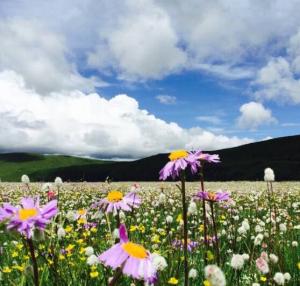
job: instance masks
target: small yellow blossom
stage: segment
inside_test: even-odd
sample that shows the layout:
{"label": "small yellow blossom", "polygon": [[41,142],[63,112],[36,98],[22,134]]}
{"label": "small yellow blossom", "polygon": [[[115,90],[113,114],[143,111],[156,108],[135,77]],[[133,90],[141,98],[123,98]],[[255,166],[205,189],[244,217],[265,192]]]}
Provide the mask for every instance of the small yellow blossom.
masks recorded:
{"label": "small yellow blossom", "polygon": [[138,230],[138,226],[134,225],[130,226],[130,232],[134,232],[134,231]]}
{"label": "small yellow blossom", "polygon": [[260,281],[264,282],[268,279],[264,276],[261,276],[260,279]]}
{"label": "small yellow blossom", "polygon": [[70,252],[74,249],[75,245],[71,244],[69,244],[66,248],[65,250],[68,252]]}
{"label": "small yellow blossom", "polygon": [[70,225],[68,225],[65,229],[66,232],[68,233],[72,231],[73,229],[74,228]]}
{"label": "small yellow blossom", "polygon": [[179,222],[183,221],[182,214],[179,214],[176,219],[176,222],[181,223]]}
{"label": "small yellow blossom", "polygon": [[90,276],[91,278],[95,278],[99,276],[99,275],[98,271],[92,271],[91,273],[90,271]]}
{"label": "small yellow blossom", "polygon": [[204,280],[203,285],[206,286],[212,286],[210,282],[208,280]]}
{"label": "small yellow blossom", "polygon": [[179,280],[174,277],[172,277],[168,280],[168,284],[175,285],[177,285],[179,281],[177,281]]}
{"label": "small yellow blossom", "polygon": [[9,267],[7,266],[3,268],[2,271],[4,273],[9,273],[13,270]]}
{"label": "small yellow blossom", "polygon": [[64,260],[65,258],[65,256],[61,254],[59,256],[59,260]]}
{"label": "small yellow blossom", "polygon": [[12,252],[11,256],[14,258],[18,256],[20,254],[16,251],[15,251],[13,252]]}
{"label": "small yellow blossom", "polygon": [[208,261],[212,261],[214,258],[214,257],[213,253],[209,250],[207,252],[207,259]]}

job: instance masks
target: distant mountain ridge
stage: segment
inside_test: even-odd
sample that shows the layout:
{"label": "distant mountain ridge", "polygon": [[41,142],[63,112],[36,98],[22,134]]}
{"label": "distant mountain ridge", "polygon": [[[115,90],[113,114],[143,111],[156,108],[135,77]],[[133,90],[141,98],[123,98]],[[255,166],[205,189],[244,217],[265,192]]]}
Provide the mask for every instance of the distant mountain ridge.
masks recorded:
{"label": "distant mountain ridge", "polygon": [[[6,178],[1,173],[5,164],[11,163],[13,159],[17,169],[18,164],[24,164],[24,161],[32,165],[39,163],[39,167],[31,169],[26,172],[33,181],[52,181],[56,176],[60,176],[66,181],[104,181],[107,175],[115,181],[157,181],[159,171],[165,164],[168,160],[168,154],[160,154],[134,161],[126,162],[115,162],[103,161],[66,156],[56,156],[52,155],[52,163],[43,168],[43,161],[47,156],[34,154],[20,153],[11,153],[9,154],[0,154],[0,176],[3,182]],[[218,164],[205,164],[205,179],[211,181],[254,180],[263,180],[263,172],[266,167],[272,167],[276,175],[276,180],[300,180],[300,135],[277,138],[248,144],[237,147],[207,152],[210,153],[216,153],[220,155],[222,163]],[[62,164],[61,157],[68,158],[72,158],[73,162]],[[11,174],[7,180],[19,180],[20,171],[18,177]],[[192,176],[188,173],[188,179],[191,180],[197,179],[197,176]],[[55,157],[60,164],[55,165]]]}

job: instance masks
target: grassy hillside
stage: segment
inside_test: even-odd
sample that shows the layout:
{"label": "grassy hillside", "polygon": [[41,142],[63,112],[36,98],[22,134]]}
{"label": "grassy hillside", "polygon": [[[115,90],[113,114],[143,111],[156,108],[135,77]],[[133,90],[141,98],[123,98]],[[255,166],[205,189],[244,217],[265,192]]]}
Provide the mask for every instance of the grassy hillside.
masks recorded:
{"label": "grassy hillside", "polygon": [[[0,178],[4,181],[19,181],[22,174],[28,174],[32,181],[52,181],[56,176],[60,176],[65,181],[103,181],[108,175],[115,181],[157,181],[159,171],[165,164],[168,160],[168,154],[160,154],[134,161],[128,162],[117,162],[93,160],[67,156],[43,155],[20,153],[12,153],[8,154],[0,154]],[[205,167],[205,179],[211,181],[252,180],[263,180],[263,168],[270,167],[274,169],[276,176],[276,180],[300,180],[300,135],[296,136],[284,137],[249,144],[233,148],[214,151],[220,155],[222,164],[207,164]],[[188,173],[186,177],[190,180],[197,179],[197,176],[192,176]]]}
{"label": "grassy hillside", "polygon": [[25,153],[9,153],[5,154],[0,154],[0,177],[2,181],[20,181],[21,176],[26,173],[30,178],[34,179],[34,174],[37,172],[42,171],[46,182],[48,175],[48,171],[51,170],[52,172],[57,169],[73,166],[81,166],[88,165],[92,164],[98,166],[98,165],[107,163],[107,161],[96,160],[74,157],[70,156],[56,155],[44,155]]}

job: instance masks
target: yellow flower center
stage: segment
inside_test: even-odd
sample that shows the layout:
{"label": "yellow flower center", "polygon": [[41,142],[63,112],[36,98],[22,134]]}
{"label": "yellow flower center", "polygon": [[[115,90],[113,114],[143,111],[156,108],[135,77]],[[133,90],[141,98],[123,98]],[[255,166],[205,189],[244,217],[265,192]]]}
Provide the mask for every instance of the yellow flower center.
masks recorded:
{"label": "yellow flower center", "polygon": [[107,196],[107,200],[110,202],[118,202],[122,200],[123,198],[123,196],[122,192],[114,190],[114,191],[109,192]]}
{"label": "yellow flower center", "polygon": [[148,255],[146,249],[142,246],[141,245],[130,242],[127,242],[122,245],[123,250],[129,254],[131,256],[135,258],[143,259],[147,257]]}
{"label": "yellow flower center", "polygon": [[172,161],[183,158],[186,158],[188,156],[188,152],[184,150],[178,150],[171,152],[169,155],[169,159]]}
{"label": "yellow flower center", "polygon": [[208,199],[212,201],[215,201],[216,199],[216,194],[211,192],[208,192]]}
{"label": "yellow flower center", "polygon": [[78,211],[78,215],[82,216],[86,214],[86,210],[85,209],[81,209],[79,210]]}
{"label": "yellow flower center", "polygon": [[33,208],[29,209],[21,209],[18,211],[19,219],[23,221],[25,221],[37,215],[38,213],[37,209],[36,208]]}

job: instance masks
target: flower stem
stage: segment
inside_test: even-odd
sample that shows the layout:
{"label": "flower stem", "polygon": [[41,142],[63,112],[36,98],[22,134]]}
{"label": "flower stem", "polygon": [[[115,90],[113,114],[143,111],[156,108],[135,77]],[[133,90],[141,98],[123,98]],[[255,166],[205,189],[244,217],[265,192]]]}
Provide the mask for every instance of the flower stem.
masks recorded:
{"label": "flower stem", "polygon": [[38,268],[36,259],[35,255],[33,242],[32,239],[27,239],[27,242],[29,247],[32,263],[33,267],[34,279],[34,284],[35,286],[39,286],[39,279]]}
{"label": "flower stem", "polygon": [[210,202],[211,209],[212,215],[212,219],[214,232],[215,238],[216,253],[217,259],[217,263],[220,267],[220,257],[219,242],[218,238],[217,227],[215,219],[214,204],[213,202]]}
{"label": "flower stem", "polygon": [[122,273],[121,268],[118,268],[116,272],[115,273],[115,274],[112,279],[109,283],[109,286],[113,286],[116,285],[117,282],[120,277],[121,277]]}
{"label": "flower stem", "polygon": [[[202,202],[203,217],[204,231],[204,243],[205,247],[204,258],[204,264],[207,265],[207,253],[208,249],[207,232],[207,226],[206,209],[206,205],[205,200],[203,197]],[[200,173],[200,175],[201,191],[203,192],[205,191],[204,187],[204,183],[203,166],[202,169]]]}
{"label": "flower stem", "polygon": [[183,219],[184,225],[183,223],[184,233],[184,278],[185,276],[184,285],[187,286],[188,286],[188,252],[187,248],[188,244],[188,239],[187,220],[187,207],[186,203],[185,184],[185,175],[183,171],[181,174],[181,185],[182,201],[183,215]]}

